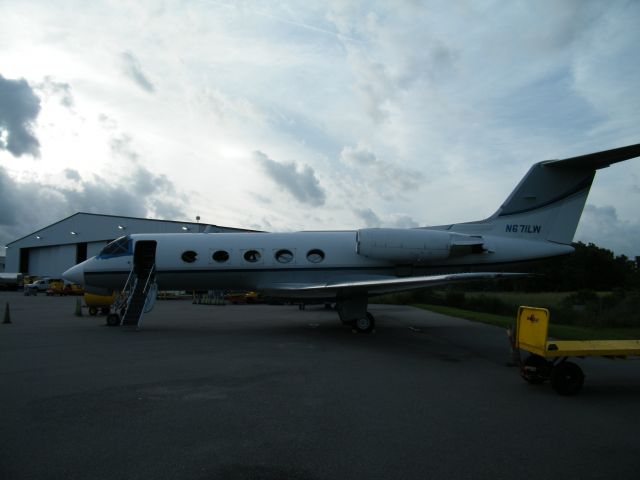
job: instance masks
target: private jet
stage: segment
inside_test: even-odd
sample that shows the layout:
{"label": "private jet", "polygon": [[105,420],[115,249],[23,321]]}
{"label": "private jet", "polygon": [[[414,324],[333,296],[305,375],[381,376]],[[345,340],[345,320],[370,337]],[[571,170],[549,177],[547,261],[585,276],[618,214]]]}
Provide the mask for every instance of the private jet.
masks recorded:
{"label": "private jet", "polygon": [[369,296],[458,282],[504,278],[523,274],[501,272],[506,265],[568,254],[574,250],[571,244],[596,172],[615,163],[640,156],[640,144],[559,160],[548,160],[534,164],[497,211],[487,219],[463,223],[407,229],[391,228],[365,228],[349,231],[312,231],[281,233],[201,233],[133,234],[121,237],[106,245],[99,254],[67,270],[63,275],[69,281],[83,284],[88,292],[108,294],[125,291],[107,319],[109,325],[126,325],[139,328],[144,313],[152,308],[158,290],[242,290],[257,291],[274,298],[335,302],[339,319],[357,332],[368,333],[375,329],[375,319],[367,309]]}

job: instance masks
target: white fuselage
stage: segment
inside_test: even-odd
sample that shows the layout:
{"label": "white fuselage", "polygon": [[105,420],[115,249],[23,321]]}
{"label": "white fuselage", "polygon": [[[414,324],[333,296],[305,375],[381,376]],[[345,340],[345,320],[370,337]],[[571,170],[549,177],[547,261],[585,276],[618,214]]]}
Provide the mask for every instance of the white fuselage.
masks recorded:
{"label": "white fuselage", "polygon": [[[484,252],[450,257],[432,261],[420,260],[407,264],[367,257],[357,252],[357,231],[329,231],[325,232],[261,233],[144,234],[132,235],[132,252],[137,241],[156,241],[155,271],[158,288],[162,290],[189,290],[234,289],[259,290],[274,284],[319,284],[337,281],[419,275],[486,268],[494,264],[522,261],[570,253],[573,249],[569,246],[550,243],[500,237],[484,237],[488,249]],[[82,283],[102,288],[117,289],[122,287],[133,266],[133,254],[129,253],[119,256],[102,258],[101,254],[73,267],[84,275]],[[195,261],[187,261],[182,258],[186,252],[195,252]],[[225,261],[216,261],[215,252],[226,252]],[[189,253],[185,259],[192,260],[194,255]]]}

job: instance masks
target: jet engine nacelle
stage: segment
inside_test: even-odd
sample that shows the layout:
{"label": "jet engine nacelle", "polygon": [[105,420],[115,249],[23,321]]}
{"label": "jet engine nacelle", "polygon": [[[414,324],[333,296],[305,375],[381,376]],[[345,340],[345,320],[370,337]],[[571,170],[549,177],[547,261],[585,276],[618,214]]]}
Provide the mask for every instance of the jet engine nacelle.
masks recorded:
{"label": "jet engine nacelle", "polygon": [[400,262],[425,262],[444,259],[450,257],[451,236],[449,232],[419,229],[371,228],[358,230],[357,235],[357,253],[370,258]]}
{"label": "jet engine nacelle", "polygon": [[402,263],[417,263],[428,262],[445,259],[454,256],[483,252],[483,238],[445,231],[421,229],[369,228],[357,230],[357,253],[366,257]]}

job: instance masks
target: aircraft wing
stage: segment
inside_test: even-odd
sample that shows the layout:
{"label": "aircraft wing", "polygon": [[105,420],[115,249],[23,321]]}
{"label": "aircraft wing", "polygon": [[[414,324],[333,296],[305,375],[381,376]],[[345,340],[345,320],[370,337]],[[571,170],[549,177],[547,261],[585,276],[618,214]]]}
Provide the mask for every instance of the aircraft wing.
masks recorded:
{"label": "aircraft wing", "polygon": [[468,281],[522,277],[530,274],[521,273],[477,272],[479,273],[462,273],[426,276],[406,277],[377,276],[363,279],[357,278],[319,284],[315,283],[271,283],[258,286],[260,292],[274,297],[297,298],[329,298],[338,295],[348,296],[352,293],[376,295],[416,289],[444,284]]}

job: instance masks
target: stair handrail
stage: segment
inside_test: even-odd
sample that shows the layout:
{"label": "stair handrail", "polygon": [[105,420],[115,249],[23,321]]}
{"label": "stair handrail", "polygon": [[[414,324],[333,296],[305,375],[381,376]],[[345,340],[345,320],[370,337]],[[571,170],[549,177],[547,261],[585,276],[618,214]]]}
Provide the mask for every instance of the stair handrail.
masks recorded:
{"label": "stair handrail", "polygon": [[155,271],[155,262],[151,267],[144,286],[143,291],[145,293],[147,292],[147,288],[151,279],[151,278]]}
{"label": "stair handrail", "polygon": [[156,285],[155,281],[151,283],[151,287],[149,284],[151,280],[154,276],[155,268],[155,262],[149,270],[145,284],[142,290],[143,295],[146,297],[144,302],[143,307],[138,320],[138,329],[141,326],[143,317],[146,312],[149,301],[149,296],[152,294],[157,294],[157,289],[152,293],[153,286]]}
{"label": "stair handrail", "polygon": [[135,264],[133,264],[131,269],[124,286],[122,290],[124,292],[126,292],[128,289],[129,284],[134,273],[135,268]]}
{"label": "stair handrail", "polygon": [[135,287],[137,282],[131,282],[132,277],[136,280],[138,279],[133,276],[135,269],[135,265],[132,265],[132,267],[125,283],[114,304],[114,310],[119,311],[126,302],[126,308],[128,308],[131,296],[131,292]]}

